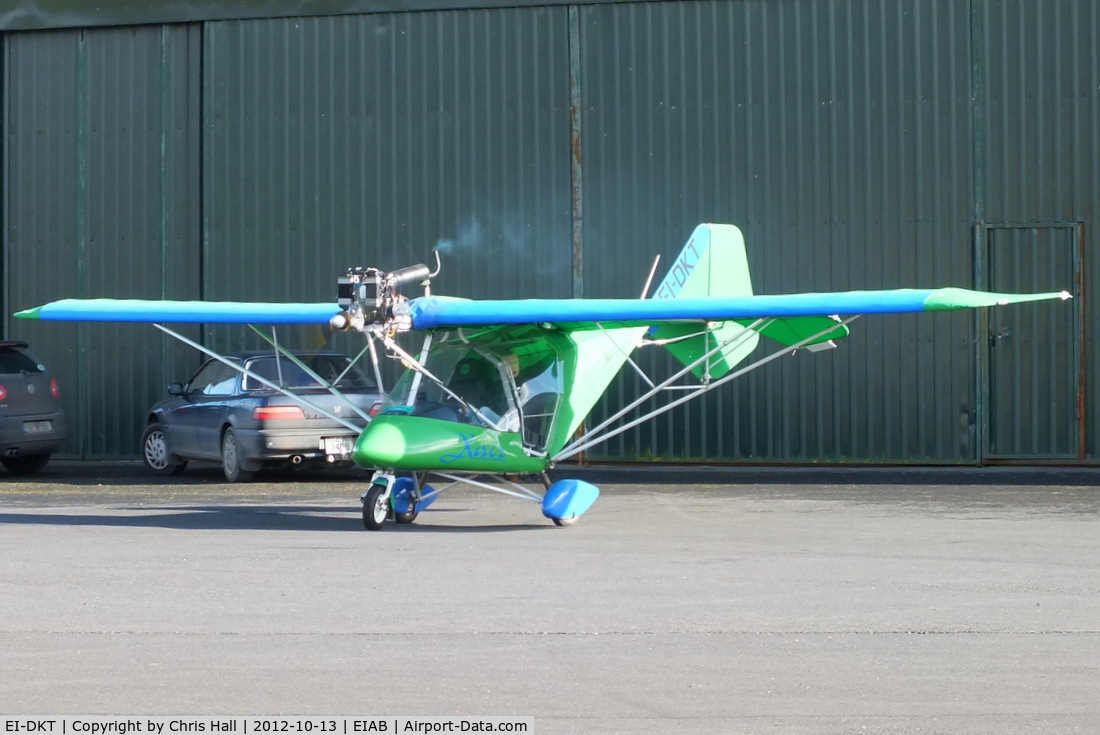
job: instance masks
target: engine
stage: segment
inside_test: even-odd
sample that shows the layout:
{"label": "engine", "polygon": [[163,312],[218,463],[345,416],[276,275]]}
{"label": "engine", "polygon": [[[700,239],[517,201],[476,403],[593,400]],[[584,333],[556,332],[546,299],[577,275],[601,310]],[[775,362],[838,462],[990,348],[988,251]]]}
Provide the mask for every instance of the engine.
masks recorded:
{"label": "engine", "polygon": [[430,280],[438,271],[432,272],[427,265],[418,264],[386,273],[376,268],[354,267],[338,278],[338,305],[342,310],[329,321],[333,329],[364,331],[379,329],[390,332],[407,331],[411,326],[407,311],[402,305],[409,300],[399,292],[402,287],[412,284],[424,285],[426,295],[430,292]]}

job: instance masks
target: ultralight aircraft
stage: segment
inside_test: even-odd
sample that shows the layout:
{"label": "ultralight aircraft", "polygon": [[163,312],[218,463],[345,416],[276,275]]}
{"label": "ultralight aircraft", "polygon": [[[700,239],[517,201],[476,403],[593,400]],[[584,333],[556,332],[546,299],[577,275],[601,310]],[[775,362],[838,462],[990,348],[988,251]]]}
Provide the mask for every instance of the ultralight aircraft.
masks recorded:
{"label": "ultralight aircraft", "polygon": [[[15,314],[21,319],[148,323],[278,391],[358,431],[360,425],[329,413],[261,376],[253,374],[164,325],[170,323],[321,325],[364,333],[367,344],[355,359],[369,355],[380,386],[379,351],[407,367],[381,412],[363,428],[350,456],[358,466],[375,470],[362,500],[364,527],[380,530],[388,519],[409,524],[447,488],[463,483],[540,503],[544,515],[558,525],[574,524],[599,496],[597,487],[575,478],[551,482],[547,471],[556,464],[796,350],[827,350],[849,334],[849,324],[860,315],[950,310],[1070,298],[1070,293],[1005,294],[954,288],[753,295],[743,236],[734,225],[700,224],[650,299],[648,281],[640,299],[469,300],[431,295],[430,280],[437,272],[422,264],[387,272],[374,268],[353,268],[339,278],[337,303],[267,303],[113,299],[64,299]],[[604,420],[578,431],[617,373],[628,364],[642,375],[649,389]],[[663,346],[684,366],[659,383],[645,375],[631,355],[642,346]],[[422,330],[425,338],[416,356],[399,345],[398,336],[411,330]],[[780,344],[780,349],[743,366],[763,336]],[[627,418],[636,408],[658,396],[669,397],[662,405],[637,418]],[[541,493],[510,479],[517,476],[539,476],[545,489]],[[279,354],[309,371],[273,338],[268,338]],[[409,299],[401,291],[420,285],[424,295]],[[445,483],[436,488],[426,483],[429,478]]]}

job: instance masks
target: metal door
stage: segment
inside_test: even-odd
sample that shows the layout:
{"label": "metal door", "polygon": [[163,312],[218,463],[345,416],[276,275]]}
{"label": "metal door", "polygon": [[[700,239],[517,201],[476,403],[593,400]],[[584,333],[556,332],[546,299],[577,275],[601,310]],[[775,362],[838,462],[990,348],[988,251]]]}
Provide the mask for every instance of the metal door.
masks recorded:
{"label": "metal door", "polygon": [[[990,459],[1077,459],[1083,457],[1081,360],[1080,299],[1069,302],[1051,301],[993,309],[988,312],[989,378],[987,385],[988,427],[984,456]],[[987,225],[985,231],[987,246],[990,290],[1004,292],[1067,291],[1077,296],[1080,243],[1084,237],[1081,223],[1061,223],[1050,225]]]}

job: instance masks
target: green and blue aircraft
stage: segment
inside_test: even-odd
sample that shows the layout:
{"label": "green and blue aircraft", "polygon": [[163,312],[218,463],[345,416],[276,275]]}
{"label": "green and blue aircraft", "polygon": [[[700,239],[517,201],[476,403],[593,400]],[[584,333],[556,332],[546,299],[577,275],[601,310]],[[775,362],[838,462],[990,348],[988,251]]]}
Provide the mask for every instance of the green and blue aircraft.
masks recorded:
{"label": "green and blue aircraft", "polygon": [[[1008,294],[949,288],[754,295],[741,231],[733,225],[699,224],[651,298],[630,299],[470,300],[430,295],[431,270],[423,264],[388,272],[373,268],[353,268],[340,278],[337,303],[266,303],[104,299],[64,299],[15,314],[23,320],[145,322],[221,360],[215,353],[164,326],[169,323],[311,324],[364,333],[376,375],[380,376],[378,347],[407,366],[380,413],[361,430],[352,455],[356,464],[375,471],[362,498],[364,526],[377,531],[390,519],[407,524],[452,485],[466,483],[541,503],[543,515],[560,525],[572,525],[596,500],[599,489],[575,478],[550,482],[547,470],[593,446],[793,351],[829,349],[849,334],[848,324],[859,315],[951,310],[1070,298],[1068,293]],[[659,383],[642,374],[650,389],[605,420],[581,431],[582,423],[625,364],[641,372],[630,355],[641,346],[663,346],[684,366]],[[424,333],[423,345],[414,356],[397,339],[413,329]],[[778,343],[780,348],[746,365],[762,337]],[[545,489],[539,493],[508,478],[538,475]],[[640,417],[626,418],[657,395],[671,398]],[[421,285],[425,295],[409,299],[401,290]],[[299,398],[258,376],[250,376],[293,398]],[[448,483],[434,488],[426,480]]]}

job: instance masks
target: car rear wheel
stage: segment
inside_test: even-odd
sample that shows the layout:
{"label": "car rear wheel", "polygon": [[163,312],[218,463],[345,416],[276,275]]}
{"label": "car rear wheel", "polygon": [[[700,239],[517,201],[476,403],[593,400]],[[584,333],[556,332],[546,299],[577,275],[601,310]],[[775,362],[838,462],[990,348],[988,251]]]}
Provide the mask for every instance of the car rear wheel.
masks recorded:
{"label": "car rear wheel", "polygon": [[157,422],[149,425],[144,431],[141,443],[143,462],[147,469],[156,474],[177,475],[186,469],[186,462],[174,461],[169,448],[162,423]]}
{"label": "car rear wheel", "polygon": [[50,460],[51,454],[45,454],[41,455],[37,455],[13,457],[6,457],[0,458],[0,463],[14,475],[25,475],[34,473],[44,468]]}
{"label": "car rear wheel", "polygon": [[227,428],[223,436],[222,443],[222,463],[224,476],[228,482],[245,482],[251,479],[253,471],[244,469],[244,458],[241,453],[241,448],[233,428]]}

